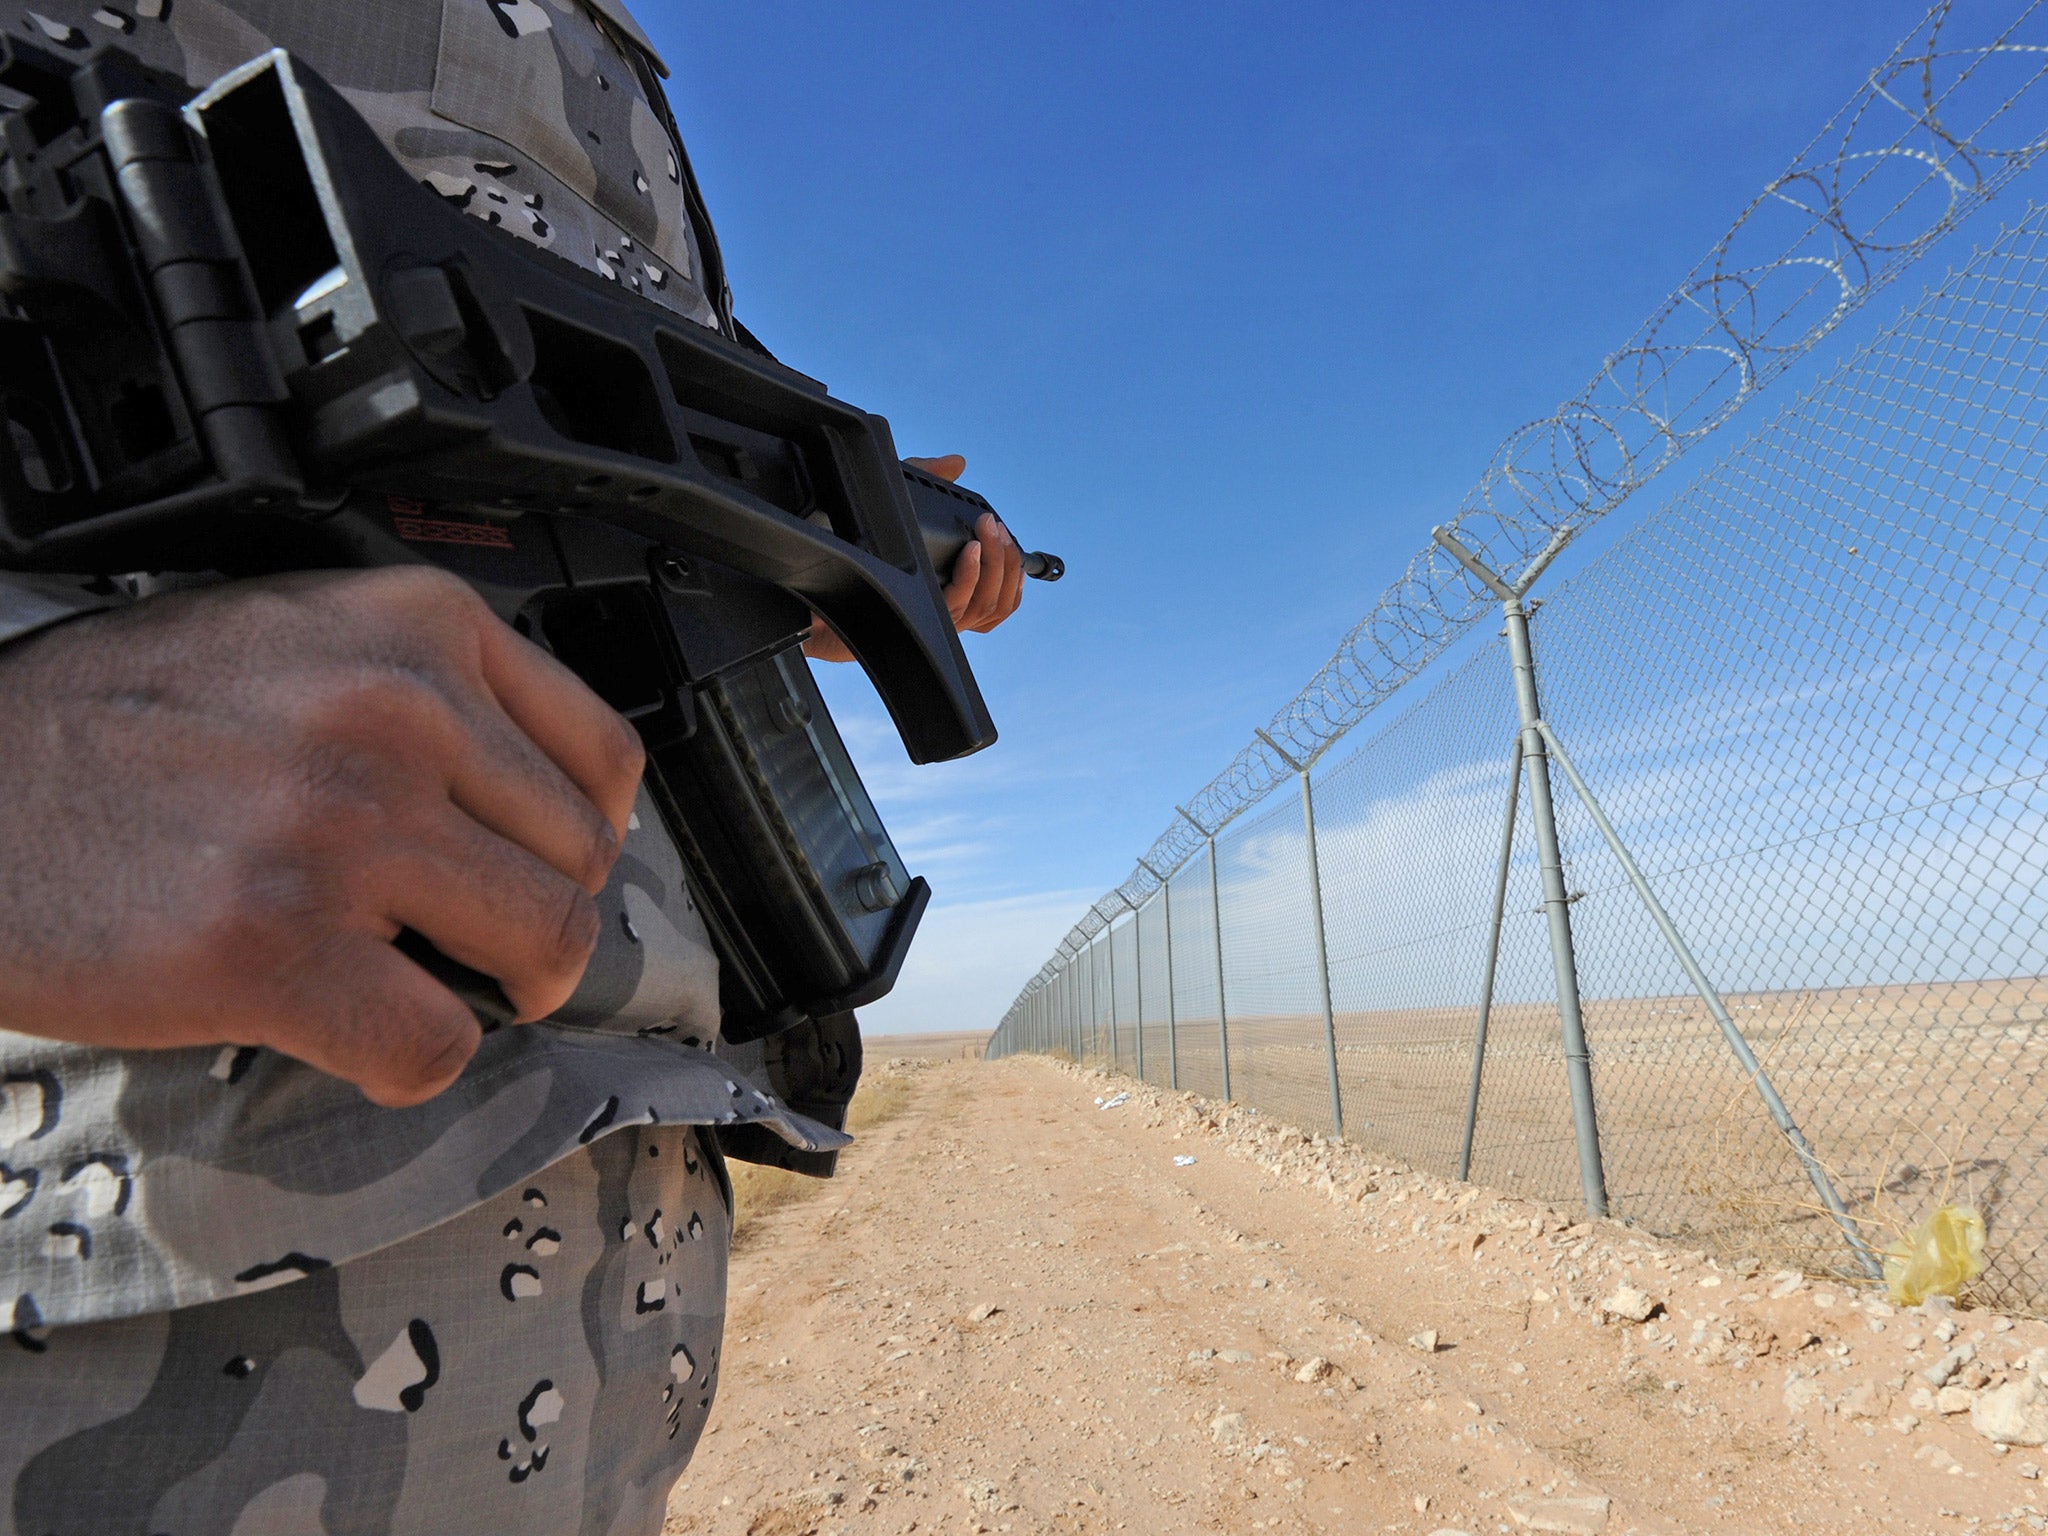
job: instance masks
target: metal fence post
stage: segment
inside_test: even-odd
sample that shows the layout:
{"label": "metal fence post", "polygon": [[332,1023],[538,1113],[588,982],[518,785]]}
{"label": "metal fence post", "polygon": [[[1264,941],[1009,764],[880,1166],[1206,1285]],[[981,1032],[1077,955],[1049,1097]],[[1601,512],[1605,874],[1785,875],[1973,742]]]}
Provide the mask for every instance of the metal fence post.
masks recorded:
{"label": "metal fence post", "polygon": [[1076,947],[1071,964],[1071,1005],[1082,1050],[1082,1059],[1085,1063],[1095,1052],[1091,1001],[1086,994],[1086,945]]}
{"label": "metal fence post", "polygon": [[1105,924],[1103,932],[1107,960],[1109,1017],[1113,1065],[1121,1071],[1120,1022],[1117,1003],[1117,979],[1115,973],[1114,932],[1113,924]]}
{"label": "metal fence post", "polygon": [[1140,907],[1125,897],[1125,906],[1131,911],[1134,955],[1136,1047],[1136,1074],[1140,1081],[1145,1081],[1145,1025],[1142,946],[1142,920]]}
{"label": "metal fence post", "polygon": [[1086,1040],[1079,1008],[1079,973],[1075,955],[1070,952],[1067,965],[1062,976],[1065,1013],[1069,1024],[1069,1031],[1077,1063],[1086,1063]]}
{"label": "metal fence post", "polygon": [[1098,1062],[1102,1051],[1097,1020],[1097,1006],[1092,939],[1079,948],[1076,958],[1076,976],[1077,1006],[1082,1012],[1089,1058]]}
{"label": "metal fence post", "polygon": [[1088,1044],[1087,1022],[1082,1006],[1080,952],[1078,948],[1070,952],[1066,980],[1069,1016],[1073,1024],[1077,1050],[1077,1059],[1086,1063]]}
{"label": "metal fence post", "polygon": [[1073,956],[1069,942],[1063,939],[1060,950],[1065,962],[1058,971],[1052,990],[1054,995],[1053,1008],[1068,1051],[1077,1064],[1083,1059],[1079,1051],[1075,1021],[1070,1003],[1068,983],[1071,975]]}
{"label": "metal fence post", "polygon": [[1092,1028],[1084,1000],[1084,967],[1085,946],[1077,946],[1070,955],[1067,977],[1070,1015],[1073,1019],[1080,1059],[1085,1063],[1092,1048]]}
{"label": "metal fence post", "polygon": [[1059,1022],[1059,1035],[1067,1044],[1067,1054],[1078,1062],[1082,1055],[1073,1048],[1073,1014],[1067,1010],[1067,967],[1062,967],[1053,981],[1053,1018]]}
{"label": "metal fence post", "polygon": [[1325,1031],[1328,1084],[1333,1134],[1342,1139],[1344,1124],[1320,878],[1310,770],[1311,765],[1298,761],[1261,728],[1254,733],[1297,773],[1300,785],[1313,920],[1312,925],[1323,1022]]}
{"label": "metal fence post", "polygon": [[1582,1179],[1582,1192],[1590,1215],[1606,1216],[1607,1200],[1588,1045],[1585,1036],[1570,915],[1571,898],[1564,881],[1545,745],[1536,724],[1541,717],[1525,606],[1518,600],[1504,605],[1518,709],[1524,728],[1524,753],[1560,1010],[1560,1022]]}
{"label": "metal fence post", "polygon": [[1222,1097],[1226,1103],[1232,1100],[1232,1093],[1223,948],[1223,932],[1220,913],[1220,884],[1215,835],[1193,818],[1184,808],[1176,807],[1177,813],[1199,832],[1206,841],[1212,897],[1212,920],[1217,998],[1220,1071]]}
{"label": "metal fence post", "polygon": [[1555,818],[1524,593],[1563,545],[1557,538],[1510,587],[1444,528],[1437,528],[1432,538],[1502,600],[1531,802],[1531,820],[1537,843],[1560,1016],[1560,1025],[1584,1201],[1590,1216],[1605,1217],[1609,1207],[1572,937],[1569,894],[1564,881]]}
{"label": "metal fence post", "polygon": [[1091,936],[1087,944],[1085,974],[1088,1014],[1092,1051],[1098,1062],[1103,1054],[1104,1042],[1101,1027],[1101,989],[1099,983],[1099,959],[1095,937]]}
{"label": "metal fence post", "polygon": [[1077,947],[1072,961],[1072,1005],[1082,1044],[1084,1061],[1097,1054],[1092,1011],[1092,996],[1088,987],[1087,964],[1087,949],[1085,944]]}
{"label": "metal fence post", "polygon": [[1073,961],[1073,954],[1067,954],[1067,968],[1059,976],[1059,989],[1067,1015],[1067,1038],[1073,1042],[1073,1060],[1087,1062],[1087,1036],[1081,1033],[1081,974]]}
{"label": "metal fence post", "polygon": [[1167,1016],[1170,1086],[1173,1091],[1179,1091],[1177,1036],[1177,1014],[1173,965],[1173,939],[1170,884],[1162,881],[1163,914],[1166,934],[1165,957],[1167,980]]}
{"label": "metal fence post", "polygon": [[1173,938],[1170,881],[1143,859],[1139,865],[1159,881],[1165,925],[1165,961],[1167,977],[1166,1001],[1169,1056],[1170,1088],[1174,1091],[1179,1090],[1176,1021],[1175,981],[1173,969]]}
{"label": "metal fence post", "polygon": [[[1089,984],[1092,1016],[1095,1022],[1097,1053],[1099,1057],[1103,1038],[1103,988],[1101,984],[1102,957],[1100,935],[1090,940]],[[1107,1033],[1113,1067],[1117,1064],[1117,1041],[1113,1028]]]}

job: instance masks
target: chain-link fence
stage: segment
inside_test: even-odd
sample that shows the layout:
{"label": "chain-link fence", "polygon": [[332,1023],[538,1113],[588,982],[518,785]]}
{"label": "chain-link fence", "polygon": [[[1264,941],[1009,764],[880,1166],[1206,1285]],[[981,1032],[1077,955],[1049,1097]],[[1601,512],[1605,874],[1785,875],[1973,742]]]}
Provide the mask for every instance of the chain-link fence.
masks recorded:
{"label": "chain-link fence", "polygon": [[[1333,768],[1316,760],[1371,704],[1307,740],[1300,699],[1275,719],[1227,805],[1214,784],[1017,999],[989,1051],[1057,1050],[1378,1147],[1427,1168],[1596,1209],[1758,1259],[1869,1274],[1873,1252],[1939,1203],[1975,1203],[1991,1230],[1984,1300],[2048,1311],[2048,1006],[2048,211],[2030,209],[1875,340],[1536,607],[1527,589],[1585,516],[1540,518],[1508,537],[1499,514],[1482,539],[1467,514],[1432,545],[1435,588],[1464,584],[1416,634],[1467,630],[1490,602],[1503,631]],[[1918,121],[1941,124],[1944,186],[1987,157],[1944,108],[1942,58],[2002,71],[1978,109],[2008,170],[2038,151],[2048,119],[2042,48],[1994,17],[1975,52],[1935,46],[1957,17],[1938,6],[1919,55],[1904,44],[1872,86],[1919,57]],[[1558,480],[1592,484],[1596,443],[1554,461]],[[1839,269],[1857,241],[1840,222],[1831,238]],[[1683,348],[1658,360],[1667,380],[1686,370]]]}

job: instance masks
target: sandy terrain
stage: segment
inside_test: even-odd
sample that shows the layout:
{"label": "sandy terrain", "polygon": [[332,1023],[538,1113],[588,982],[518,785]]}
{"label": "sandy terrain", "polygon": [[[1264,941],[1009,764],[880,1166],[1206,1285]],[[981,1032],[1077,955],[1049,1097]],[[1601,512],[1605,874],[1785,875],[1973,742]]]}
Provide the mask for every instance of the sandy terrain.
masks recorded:
{"label": "sandy terrain", "polygon": [[[2028,1365],[2048,1366],[2048,1325],[1973,1312],[1900,1313],[1838,1284],[1727,1268],[1613,1225],[1581,1226],[1543,1205],[1392,1168],[1353,1148],[1320,1146],[1261,1117],[1040,1060],[910,1066],[904,1107],[846,1158],[843,1178],[753,1221],[736,1255],[721,1395],[707,1436],[672,1505],[671,1531],[723,1536],[933,1532],[1665,1532],[2048,1531],[2036,1448],[1998,1448],[1972,1424],[2032,1393]],[[1603,1313],[1602,1301],[1657,1314],[1640,1324]]]}
{"label": "sandy terrain", "polygon": [[[1941,1199],[1977,1204],[1994,1233],[1992,1265],[1977,1292],[2000,1305],[2048,1314],[2048,1101],[2034,1087],[2048,1065],[2048,979],[2033,977],[1967,983],[1728,994],[1727,1005],[1871,1238],[1880,1247]],[[1823,1269],[1843,1265],[1846,1249],[1696,996],[1589,999],[1586,1008],[1611,1210],[1732,1256]],[[1437,1173],[1454,1173],[1468,1091],[1474,1015],[1469,1007],[1337,1014],[1339,1072],[1348,1134]],[[1494,1011],[1473,1166],[1474,1178],[1547,1200],[1577,1202],[1579,1182],[1554,1005],[1504,1004]],[[1231,1019],[1232,1096],[1310,1131],[1330,1129],[1328,1065],[1319,1015]],[[1170,1039],[1164,1019],[1148,1020],[1142,1034],[1146,1078],[1220,1096],[1220,1065],[1214,1016],[1182,1019]],[[1141,1033],[1128,1018],[1113,1039],[1123,1070],[1136,1071]],[[1088,1043],[1109,1064],[1112,1034],[1104,1027]]]}

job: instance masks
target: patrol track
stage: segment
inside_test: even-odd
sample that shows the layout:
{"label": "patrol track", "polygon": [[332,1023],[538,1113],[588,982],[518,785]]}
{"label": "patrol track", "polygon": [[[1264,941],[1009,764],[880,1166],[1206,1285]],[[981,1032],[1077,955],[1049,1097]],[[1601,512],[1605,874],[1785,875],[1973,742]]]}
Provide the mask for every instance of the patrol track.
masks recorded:
{"label": "patrol track", "polygon": [[[909,1064],[911,1105],[846,1157],[842,1179],[762,1218],[735,1260],[721,1395],[696,1459],[672,1501],[668,1531],[716,1536],[857,1536],[913,1532],[1473,1532],[1574,1528],[1650,1532],[2033,1530],[2048,1497],[2023,1471],[2048,1453],[1995,1450],[1960,1417],[1913,1405],[1923,1369],[1948,1349],[1932,1318],[1887,1314],[1837,1287],[1745,1276],[1614,1226],[1581,1227],[1540,1205],[1406,1173],[1355,1149],[1317,1147],[1253,1117],[1029,1057],[997,1063]],[[1980,1350],[1975,1385],[1994,1388],[2048,1338],[2048,1325],[1961,1312],[1954,1320]],[[1667,1307],[1651,1328],[1598,1322],[1595,1302],[1628,1278]],[[1107,1111],[1093,1101],[1121,1088],[1131,1101]],[[1439,1335],[1434,1354],[1407,1342],[1428,1329]]]}

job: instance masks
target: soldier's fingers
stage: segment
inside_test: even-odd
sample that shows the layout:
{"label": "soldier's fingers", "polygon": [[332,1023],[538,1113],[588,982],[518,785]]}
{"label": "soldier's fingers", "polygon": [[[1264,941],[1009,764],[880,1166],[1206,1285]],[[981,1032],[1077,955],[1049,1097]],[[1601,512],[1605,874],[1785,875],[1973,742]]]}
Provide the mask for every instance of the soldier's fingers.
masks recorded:
{"label": "soldier's fingers", "polygon": [[578,786],[623,839],[644,765],[644,749],[630,725],[592,692],[569,669],[486,612],[479,623],[484,680],[510,720]]}
{"label": "soldier's fingers", "polygon": [[295,1006],[271,1013],[260,1043],[357,1085],[371,1101],[389,1108],[425,1102],[452,1083],[478,1048],[482,1032],[468,1007],[389,943],[363,933],[334,940],[297,976]]}
{"label": "soldier's fingers", "polygon": [[998,521],[992,514],[984,513],[977,522],[975,546],[981,553],[976,587],[959,622],[959,628],[980,631],[990,628],[1001,598],[1005,577],[1005,559],[1009,551]]}
{"label": "soldier's fingers", "polygon": [[802,646],[805,655],[813,659],[835,662],[850,662],[856,658],[841,636],[820,616],[814,613],[811,626]]}
{"label": "soldier's fingers", "polygon": [[378,918],[418,932],[446,956],[496,979],[522,1022],[544,1017],[566,1002],[580,980],[598,937],[599,917],[590,893],[547,863],[466,816],[450,811],[395,842],[380,861],[376,886],[366,895]]}
{"label": "soldier's fingers", "polygon": [[637,788],[643,757],[637,734],[564,666],[497,618],[475,592],[451,575],[428,566],[406,566],[342,577],[280,578],[286,590],[307,591],[331,604],[344,634],[372,629],[381,635],[402,670],[428,678],[459,708],[466,690],[480,682],[516,726],[580,788],[622,837]]}
{"label": "soldier's fingers", "polygon": [[531,853],[593,895],[601,888],[622,846],[621,829],[565,771],[489,699],[475,701],[462,723],[462,740],[452,751],[453,765],[448,784],[449,797],[473,820]]}
{"label": "soldier's fingers", "polygon": [[956,453],[931,458],[909,457],[904,461],[939,478],[952,482],[956,482],[965,471],[966,463],[965,457]]}
{"label": "soldier's fingers", "polygon": [[584,791],[499,706],[495,698],[466,671],[423,677],[418,669],[392,668],[326,702],[314,739],[299,751],[310,819],[300,830],[322,842],[335,867],[351,867],[366,851],[358,842],[395,816],[407,827],[448,811],[451,800],[466,816],[528,850],[592,893],[601,888],[622,844],[614,825]]}
{"label": "soldier's fingers", "polygon": [[944,590],[946,605],[956,628],[965,628],[967,615],[977,589],[982,572],[982,549],[979,541],[969,541],[955,558],[953,569]]}
{"label": "soldier's fingers", "polygon": [[996,530],[1004,555],[1002,583],[994,614],[985,628],[992,630],[1013,615],[1021,603],[1025,577],[1022,551],[1014,537],[1000,520],[996,520]]}

